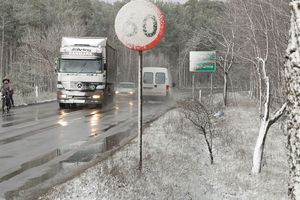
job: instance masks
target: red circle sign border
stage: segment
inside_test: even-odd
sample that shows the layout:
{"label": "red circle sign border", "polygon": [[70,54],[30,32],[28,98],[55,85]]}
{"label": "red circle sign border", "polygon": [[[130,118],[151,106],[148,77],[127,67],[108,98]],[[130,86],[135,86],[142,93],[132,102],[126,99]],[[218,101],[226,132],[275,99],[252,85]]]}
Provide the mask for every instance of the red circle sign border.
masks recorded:
{"label": "red circle sign border", "polygon": [[160,22],[160,30],[157,37],[151,42],[148,44],[144,46],[134,46],[130,48],[129,46],[129,49],[139,51],[143,51],[148,50],[154,47],[160,42],[164,35],[166,29],[165,22],[165,17],[161,11],[159,8],[159,10],[161,15]]}
{"label": "red circle sign border", "polygon": [[121,41],[126,47],[132,50],[139,51],[145,51],[150,49],[154,47],[160,42],[164,35],[166,29],[165,22],[165,17],[161,9],[151,2],[149,2],[155,6],[157,10],[158,10],[161,17],[160,18],[160,30],[156,38],[152,41],[144,46],[138,46],[126,43],[123,42],[125,41]]}

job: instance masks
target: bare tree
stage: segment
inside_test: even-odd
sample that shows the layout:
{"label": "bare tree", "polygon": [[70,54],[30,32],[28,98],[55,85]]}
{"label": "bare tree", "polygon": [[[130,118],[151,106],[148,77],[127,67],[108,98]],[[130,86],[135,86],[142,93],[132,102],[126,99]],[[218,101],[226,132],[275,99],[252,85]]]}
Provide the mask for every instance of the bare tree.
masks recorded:
{"label": "bare tree", "polygon": [[300,119],[300,84],[299,86],[300,73],[299,69],[300,69],[300,28],[300,0],[291,0],[290,2],[291,8],[290,34],[289,43],[287,48],[286,67],[286,73],[285,77],[287,86],[287,100],[288,104],[287,109],[287,131],[288,137],[287,146],[288,150],[289,172],[290,179],[289,184],[288,191],[289,199],[300,199],[300,167],[299,163],[300,153],[300,133],[299,129]]}
{"label": "bare tree", "polygon": [[240,10],[235,2],[231,2],[226,3],[225,6],[224,14],[217,19],[214,23],[214,26],[210,28],[209,27],[201,28],[195,31],[195,35],[190,42],[192,45],[199,44],[206,46],[208,49],[217,51],[217,66],[221,69],[221,73],[223,77],[223,102],[226,107],[228,104],[228,86],[230,78],[230,73],[233,68],[236,58],[237,52],[239,52],[239,49],[243,47],[244,43],[249,43],[239,39],[241,38],[239,31],[239,15]]}
{"label": "bare tree", "polygon": [[[270,83],[272,86],[270,90],[271,94],[278,103],[282,103],[283,99],[282,98],[284,94],[284,85],[282,81],[283,77],[283,70],[282,66],[284,62],[284,49],[287,42],[287,29],[286,25],[288,20],[288,10],[285,2],[281,0],[253,0],[249,1],[233,0],[236,4],[243,5],[239,8],[243,11],[239,13],[240,24],[242,32],[238,32],[242,35],[243,40],[248,42],[236,53],[236,57],[241,60],[248,63],[252,66],[251,72],[249,77],[250,91],[251,96],[257,98],[259,105],[259,112],[262,117],[263,113],[263,103],[265,100],[263,95],[266,93],[262,90],[266,89],[263,82],[261,62],[257,58],[265,59],[267,73],[270,78]],[[273,99],[271,102],[275,102]]]}
{"label": "bare tree", "polygon": [[187,119],[192,123],[194,127],[198,129],[198,133],[204,136],[205,141],[206,143],[210,158],[210,163],[212,164],[214,163],[213,156],[213,137],[212,139],[213,133],[213,129],[211,119],[211,112],[206,108],[210,108],[208,106],[204,106],[203,104],[198,101],[190,100],[186,100],[184,101],[178,102],[179,106],[181,107],[185,117]]}
{"label": "bare tree", "polygon": [[264,149],[266,138],[268,131],[272,124],[274,124],[283,114],[286,108],[286,103],[284,103],[280,109],[275,113],[273,117],[270,117],[270,85],[269,78],[266,73],[265,64],[266,66],[266,60],[264,59],[259,58],[258,60],[262,63],[262,78],[266,86],[266,93],[265,95],[266,99],[263,106],[264,108],[263,116],[261,120],[261,126],[260,124],[259,134],[256,143],[254,151],[253,156],[252,174],[256,174],[261,172],[261,168]]}
{"label": "bare tree", "polygon": [[0,67],[1,71],[0,72],[1,77],[0,78],[4,78],[5,74],[7,73],[4,66],[5,66],[3,60],[4,62],[4,51],[5,41],[5,37],[6,33],[5,32],[6,27],[10,22],[11,24],[11,21],[7,19],[3,14],[1,17],[1,21],[0,26],[2,30],[1,31],[1,45],[0,62]]}
{"label": "bare tree", "polygon": [[[259,133],[254,150],[253,159],[252,174],[256,174],[260,172],[266,138],[269,129],[271,125],[275,123],[283,114],[286,108],[286,103],[283,104],[279,110],[275,113],[273,117],[270,117],[270,94],[270,79],[268,75],[267,76],[266,66],[268,63],[269,57],[271,53],[270,50],[270,42],[272,34],[272,25],[273,15],[267,17],[266,10],[270,9],[270,5],[260,0],[256,1],[250,1],[250,6],[248,2],[243,2],[245,12],[245,16],[248,32],[246,35],[247,40],[251,41],[251,46],[252,50],[248,56],[240,55],[241,58],[248,60],[255,66],[258,77],[259,110],[259,114],[261,121]],[[271,68],[274,66],[270,65],[268,66]]]}
{"label": "bare tree", "polygon": [[36,30],[32,28],[27,28],[23,38],[22,37],[21,43],[22,45],[18,48],[19,52],[18,61],[13,64],[22,66],[23,73],[25,72],[26,76],[21,77],[13,77],[15,76],[20,76],[20,72],[11,76],[16,80],[14,82],[22,81],[22,90],[25,84],[26,85],[33,90],[34,87],[38,86],[41,91],[55,91],[56,87],[56,78],[54,70],[55,58],[58,56],[61,39],[64,36],[83,36],[85,33],[81,20],[77,18],[69,19],[62,20],[48,28],[44,33]]}

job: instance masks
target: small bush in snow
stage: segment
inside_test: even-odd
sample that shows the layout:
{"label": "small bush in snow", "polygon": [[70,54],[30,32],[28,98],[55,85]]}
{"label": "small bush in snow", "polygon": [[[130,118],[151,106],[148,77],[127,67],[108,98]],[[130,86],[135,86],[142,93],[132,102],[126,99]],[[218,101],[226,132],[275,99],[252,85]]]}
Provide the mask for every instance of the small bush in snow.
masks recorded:
{"label": "small bush in snow", "polygon": [[209,104],[205,105],[198,101],[192,100],[185,100],[183,101],[179,101],[178,104],[181,109],[182,113],[183,113],[185,118],[192,123],[194,127],[198,130],[198,133],[204,136],[206,142],[210,157],[211,164],[213,164],[213,147],[212,143],[213,139],[213,129],[211,119],[213,111],[209,105]]}

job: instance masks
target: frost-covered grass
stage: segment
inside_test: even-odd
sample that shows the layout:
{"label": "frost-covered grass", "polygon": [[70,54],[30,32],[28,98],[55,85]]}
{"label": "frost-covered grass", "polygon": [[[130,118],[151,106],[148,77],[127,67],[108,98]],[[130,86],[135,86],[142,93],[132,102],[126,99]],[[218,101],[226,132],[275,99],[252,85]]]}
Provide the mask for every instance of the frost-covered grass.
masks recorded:
{"label": "frost-covered grass", "polygon": [[47,101],[54,100],[56,99],[56,93],[50,93],[52,92],[46,93],[47,92],[42,92],[41,94],[40,92],[37,98],[35,93],[31,93],[25,96],[22,95],[17,93],[13,95],[14,101],[16,106],[26,105],[31,104],[39,103]]}
{"label": "frost-covered grass", "polygon": [[145,130],[144,141],[144,149],[143,172],[139,174],[138,167],[138,139],[134,140],[112,156],[86,171],[79,176],[61,185],[55,187],[38,199],[43,200],[79,199],[84,200],[105,199],[109,200],[126,199],[195,199],[199,200],[214,199],[286,199],[288,169],[285,154],[285,138],[277,123],[271,128],[268,135],[265,152],[264,166],[260,175],[256,176],[250,175],[252,155],[259,127],[256,104],[247,98],[237,94],[236,99],[237,105],[228,107],[224,110],[225,116],[215,119],[216,129],[214,140],[214,153],[215,165],[210,165],[209,158],[204,140],[188,122],[182,118],[179,110],[172,110],[153,123]]}

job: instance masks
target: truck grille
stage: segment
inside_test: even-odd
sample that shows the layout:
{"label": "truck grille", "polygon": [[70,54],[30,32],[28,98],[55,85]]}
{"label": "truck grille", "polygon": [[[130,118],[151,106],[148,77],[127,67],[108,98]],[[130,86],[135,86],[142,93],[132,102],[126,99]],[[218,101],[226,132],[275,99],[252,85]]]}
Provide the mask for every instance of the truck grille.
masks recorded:
{"label": "truck grille", "polygon": [[72,81],[70,82],[64,82],[63,85],[65,89],[70,90],[84,90],[89,89],[88,85],[85,83]]}

